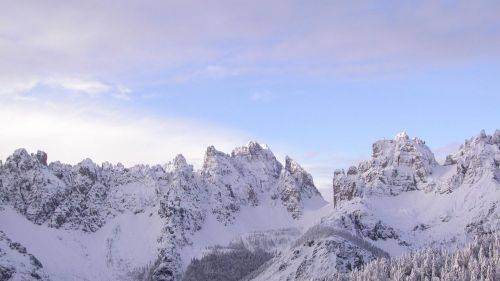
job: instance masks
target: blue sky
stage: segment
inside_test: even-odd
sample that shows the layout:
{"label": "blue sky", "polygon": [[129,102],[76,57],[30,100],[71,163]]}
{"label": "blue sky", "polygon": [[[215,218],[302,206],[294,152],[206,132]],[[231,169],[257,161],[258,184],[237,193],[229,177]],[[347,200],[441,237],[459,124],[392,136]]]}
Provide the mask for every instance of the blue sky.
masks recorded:
{"label": "blue sky", "polygon": [[267,143],[281,160],[287,154],[299,161],[314,175],[318,188],[328,189],[333,169],[345,167],[371,156],[371,143],[382,138],[391,138],[400,131],[425,139],[438,158],[453,152],[460,143],[484,129],[490,133],[500,127],[500,4],[496,1],[384,1],[376,3],[365,1],[195,1],[74,1],[70,3],[55,1],[1,3],[0,17],[0,106],[3,135],[0,139],[0,157],[5,158],[17,147],[47,150],[50,159],[74,163],[86,157],[101,161],[136,163],[166,163],[178,153],[184,153],[193,164],[200,166],[206,145],[213,145],[226,152],[251,140]]}

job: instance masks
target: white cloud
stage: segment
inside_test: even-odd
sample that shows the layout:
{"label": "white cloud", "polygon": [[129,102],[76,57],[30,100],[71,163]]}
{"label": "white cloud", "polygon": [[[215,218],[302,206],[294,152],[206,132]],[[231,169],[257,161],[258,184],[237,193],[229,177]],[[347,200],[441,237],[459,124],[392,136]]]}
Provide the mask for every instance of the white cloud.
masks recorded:
{"label": "white cloud", "polygon": [[13,96],[27,92],[33,89],[39,82],[37,79],[12,80],[2,79],[4,80],[0,80],[0,97],[3,96]]}
{"label": "white cloud", "polygon": [[49,78],[38,81],[40,85],[45,85],[55,87],[60,87],[66,90],[73,91],[80,93],[83,93],[91,95],[96,95],[111,91],[111,86],[105,84],[98,81],[92,80],[85,80],[73,78]]}
{"label": "white cloud", "polygon": [[4,79],[0,80],[0,96],[17,96],[18,98],[27,93],[34,92],[37,87],[46,87],[52,90],[60,90],[67,94],[80,94],[87,95],[94,97],[105,94],[109,94],[118,99],[127,100],[131,100],[131,90],[122,84],[114,84],[104,83],[95,79],[72,77],[53,77],[20,78],[12,80]]}
{"label": "white cloud", "polygon": [[203,122],[173,118],[161,118],[122,111],[116,111],[105,109],[94,104],[57,104],[38,101],[34,102],[19,102],[12,101],[0,103],[0,124],[2,124],[2,136],[0,140],[0,157],[4,159],[16,149],[23,146],[33,153],[38,149],[46,151],[49,156],[49,161],[59,160],[63,162],[76,163],[87,157],[92,159],[99,163],[104,161],[119,162],[129,165],[140,163],[158,164],[167,162],[180,153],[184,154],[189,161],[197,166],[201,164],[206,147],[210,145],[214,145],[221,150],[228,151],[247,142],[242,133],[224,129]]}

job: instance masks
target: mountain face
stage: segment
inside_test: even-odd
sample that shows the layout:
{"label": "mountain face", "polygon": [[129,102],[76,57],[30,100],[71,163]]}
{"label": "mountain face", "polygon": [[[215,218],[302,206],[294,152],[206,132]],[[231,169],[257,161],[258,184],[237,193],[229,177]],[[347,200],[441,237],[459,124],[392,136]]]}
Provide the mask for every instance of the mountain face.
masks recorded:
{"label": "mountain face", "polygon": [[338,169],[334,173],[333,185],[334,197],[334,206],[344,200],[350,200],[355,197],[361,197],[366,194],[398,195],[402,192],[420,189],[427,189],[432,186],[428,178],[433,172],[433,169],[438,165],[433,154],[423,141],[417,138],[410,139],[406,133],[400,133],[392,140],[381,140],[374,143],[372,147],[373,150],[372,159],[361,163],[357,166],[348,167],[347,172]]}
{"label": "mountain face", "polygon": [[[312,178],[299,164],[287,157],[283,166],[269,149],[251,141],[248,146],[237,148],[228,155],[211,147],[207,149],[202,169],[196,172],[181,154],[164,166],[138,165],[130,168],[106,163],[98,165],[88,158],[74,166],[55,162],[47,164],[47,155],[39,150],[36,154],[29,154],[25,149],[17,149],[0,167],[0,228],[13,238],[24,237],[29,247],[34,249],[42,264],[47,261],[48,271],[54,280],[68,280],[76,277],[67,269],[61,270],[55,263],[64,262],[70,266],[79,267],[80,280],[120,280],[144,278],[151,280],[178,280],[190,259],[189,254],[183,253],[183,249],[196,246],[195,234],[215,225],[221,229],[234,225],[242,212],[252,214],[253,210],[267,210],[271,222],[273,213],[289,216],[289,221],[299,220],[306,211],[321,207],[326,204],[314,185]],[[54,257],[44,251],[46,247],[33,241],[38,239],[43,243],[54,243],[56,247],[66,247],[85,262],[87,267],[62,260],[72,255],[64,252],[57,262],[51,262]],[[127,250],[132,244],[145,245],[146,250],[134,257]],[[105,262],[105,268],[92,264],[92,260]],[[21,232],[34,231],[42,234],[30,236]],[[133,228],[144,226],[147,233]],[[1,262],[1,269],[11,268]],[[102,243],[104,250],[98,249]]]}
{"label": "mountain face", "polygon": [[[443,165],[438,164],[425,142],[417,138],[410,139],[405,133],[398,134],[394,139],[377,141],[373,145],[373,154],[371,159],[345,170],[335,170],[333,180],[334,204],[329,212],[321,213],[321,219],[290,247],[282,251],[255,276],[248,280],[347,280],[350,270],[359,269],[366,263],[372,264],[386,253],[393,257],[421,249],[440,247],[453,251],[475,237],[500,232],[500,189],[499,172],[500,130],[492,135],[487,135],[484,131],[464,143],[456,154],[447,157]],[[418,280],[410,277],[403,272],[399,280]],[[496,260],[494,267],[500,268],[500,261]],[[365,280],[379,280],[375,275]],[[495,255],[499,255],[497,248]]]}
{"label": "mountain face", "polygon": [[[428,200],[433,202],[425,203],[427,208],[432,207],[438,208],[434,212],[441,213],[439,219],[443,223],[449,223],[455,220],[461,225],[466,222],[463,230],[468,234],[487,233],[499,228],[499,196],[498,189],[500,185],[500,129],[492,135],[487,135],[483,130],[479,135],[468,140],[459,148],[458,152],[447,157],[444,165],[439,165],[435,160],[433,155],[423,141],[415,138],[411,140],[405,135],[400,134],[393,140],[376,142],[373,146],[373,155],[370,161],[363,162],[357,167],[351,167],[346,171],[335,171],[333,182],[334,203],[337,207],[350,201],[373,202],[385,197],[374,194],[406,197],[421,201]],[[415,230],[426,230],[437,222],[432,221],[414,226]],[[387,201],[397,201],[388,196]],[[415,202],[408,206],[416,205],[423,202]],[[452,204],[460,204],[462,211],[456,206]],[[416,191],[408,194],[402,194],[410,191]],[[401,199],[394,203],[399,205]],[[381,151],[380,146],[386,147]]]}
{"label": "mountain face", "polygon": [[[55,162],[48,164],[45,152],[29,154],[23,149],[16,150],[0,167],[0,280],[182,280],[213,273],[217,276],[246,276],[240,280],[348,280],[351,271],[358,272],[353,279],[383,264],[382,259],[403,256],[402,263],[408,264],[406,253],[438,247],[452,251],[477,237],[500,232],[500,130],[491,135],[483,132],[465,142],[455,154],[448,156],[443,164],[439,164],[424,141],[401,133],[392,139],[374,142],[372,158],[344,170],[335,170],[333,178],[333,204],[326,204],[314,185],[312,177],[295,161],[286,156],[284,164],[280,163],[269,149],[254,142],[235,149],[229,154],[217,150],[212,146],[207,149],[202,168],[196,171],[181,154],[164,166],[139,165],[128,168],[107,163],[98,165],[88,159],[73,166]],[[250,262],[255,270],[249,274],[242,262]],[[491,268],[500,267],[497,261],[488,261]],[[398,276],[405,276],[405,272],[398,269]],[[365,264],[369,265],[367,271],[362,271]]]}
{"label": "mountain face", "polygon": [[468,140],[460,146],[459,151],[454,155],[448,156],[445,162],[445,165],[456,166],[456,172],[453,176],[450,182],[450,189],[456,188],[463,184],[474,184],[478,182],[482,179],[492,179],[500,183],[500,130],[496,130],[493,135],[487,135],[484,130],[476,137]]}
{"label": "mountain face", "polygon": [[[396,195],[406,191],[417,190],[445,192],[451,192],[455,189],[465,184],[475,184],[482,180],[489,180],[500,183],[500,130],[489,136],[483,130],[479,135],[466,141],[455,155],[449,155],[442,167],[436,161],[433,154],[423,141],[417,138],[411,139],[404,133],[400,133],[392,140],[382,140],[373,144],[373,152],[372,159],[361,163],[357,166],[351,166],[346,170],[335,170],[333,181],[334,205],[338,205],[342,201],[373,194]],[[435,177],[432,173],[438,173],[445,169],[450,169],[451,177],[439,174]]]}

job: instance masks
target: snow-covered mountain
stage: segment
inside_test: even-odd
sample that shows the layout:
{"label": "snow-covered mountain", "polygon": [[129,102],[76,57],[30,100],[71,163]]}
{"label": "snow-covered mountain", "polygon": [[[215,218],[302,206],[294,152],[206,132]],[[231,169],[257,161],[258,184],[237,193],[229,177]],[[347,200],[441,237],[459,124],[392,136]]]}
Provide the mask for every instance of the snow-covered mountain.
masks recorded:
{"label": "snow-covered mountain", "polygon": [[284,166],[279,162],[269,148],[251,141],[247,146],[237,148],[229,154],[218,151],[212,146],[207,149],[202,170],[196,172],[180,154],[165,166],[138,165],[130,168],[106,163],[99,165],[87,159],[73,166],[56,162],[47,164],[47,155],[39,150],[36,154],[29,154],[25,149],[17,149],[0,167],[0,231],[7,246],[0,248],[0,267],[6,276],[30,270],[36,272],[28,262],[14,266],[12,260],[22,260],[26,253],[18,253],[9,248],[13,241],[20,241],[32,254],[25,260],[38,259],[51,280],[135,280],[139,279],[162,280],[178,280],[192,257],[203,251],[204,247],[218,243],[226,243],[238,235],[248,232],[292,225],[307,212],[321,207],[326,204],[314,185],[312,177],[297,163],[287,156]]}
{"label": "snow-covered mountain", "polygon": [[[333,179],[334,205],[330,210],[323,209],[317,213],[321,219],[301,238],[260,269],[260,273],[248,280],[336,280],[340,276],[346,277],[348,272],[380,257],[382,251],[394,257],[419,249],[441,247],[452,250],[463,245],[477,235],[493,233],[500,231],[500,130],[488,136],[484,131],[464,143],[456,154],[449,156],[443,165],[438,164],[425,142],[417,138],[410,139],[404,132],[391,139],[374,142],[372,158],[348,169],[335,171]],[[500,261],[496,260],[499,269]]]}
{"label": "snow-covered mountain", "polygon": [[[209,146],[202,168],[197,171],[180,155],[164,166],[135,166],[130,168],[106,163],[98,165],[87,159],[73,166],[55,162],[48,164],[46,153],[29,154],[23,149],[15,151],[0,167],[0,276],[20,276],[13,280],[29,280],[33,274],[49,280],[180,280],[192,259],[197,258],[189,276],[225,276],[223,280],[232,280],[230,276],[241,276],[242,272],[219,273],[213,266],[225,262],[249,261],[258,268],[240,280],[345,280],[351,271],[379,258],[396,257],[414,250],[437,246],[452,250],[463,245],[475,236],[498,232],[500,228],[500,130],[491,135],[483,132],[467,141],[441,165],[423,140],[400,133],[393,139],[374,142],[372,158],[346,170],[335,170],[333,178],[333,204],[326,204],[314,185],[312,177],[297,163],[287,156],[283,166],[267,147],[252,142],[227,154]],[[250,256],[242,247],[254,251],[262,249],[274,256],[269,260],[262,260],[269,255]],[[233,249],[241,249],[229,256],[223,255]],[[207,267],[211,272],[201,272]],[[210,258],[198,260],[206,255]]]}

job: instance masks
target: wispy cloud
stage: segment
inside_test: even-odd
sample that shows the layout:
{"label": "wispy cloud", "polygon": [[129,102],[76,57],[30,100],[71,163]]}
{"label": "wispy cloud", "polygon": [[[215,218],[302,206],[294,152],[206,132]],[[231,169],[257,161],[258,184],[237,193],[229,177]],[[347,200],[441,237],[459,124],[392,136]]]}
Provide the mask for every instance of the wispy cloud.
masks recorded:
{"label": "wispy cloud", "polygon": [[0,97],[12,96],[16,96],[23,93],[28,92],[34,88],[40,82],[36,79],[20,79],[14,80],[2,79],[4,80],[0,80]]}
{"label": "wispy cloud", "polygon": [[53,90],[60,90],[66,93],[72,94],[87,95],[93,97],[105,94],[109,94],[116,98],[124,100],[131,100],[130,96],[132,92],[129,88],[121,84],[112,84],[106,83],[93,79],[73,77],[66,77],[42,77],[11,80],[4,79],[0,81],[0,96],[14,96],[19,97],[24,94],[27,94],[34,91],[37,87],[46,87]]}
{"label": "wispy cloud", "polygon": [[[119,83],[121,74],[129,78],[138,69],[148,69],[152,72],[166,71],[174,79],[180,80],[204,77],[220,77],[244,74],[248,69],[275,70],[314,73],[370,72],[374,69],[398,72],[423,67],[460,64],[500,56],[500,23],[498,19],[500,5],[499,1],[387,1],[383,3],[351,2],[254,1],[243,4],[230,1],[151,1],[145,2],[127,1],[75,1],[62,3],[55,1],[22,1],[3,5],[0,11],[0,75],[7,77],[87,74]],[[195,72],[185,74],[185,68],[197,64]]]}
{"label": "wispy cloud", "polygon": [[43,85],[62,88],[65,90],[92,95],[98,95],[107,92],[111,91],[111,86],[105,84],[98,81],[92,80],[86,80],[71,78],[47,78],[49,79],[40,80],[37,84]]}

